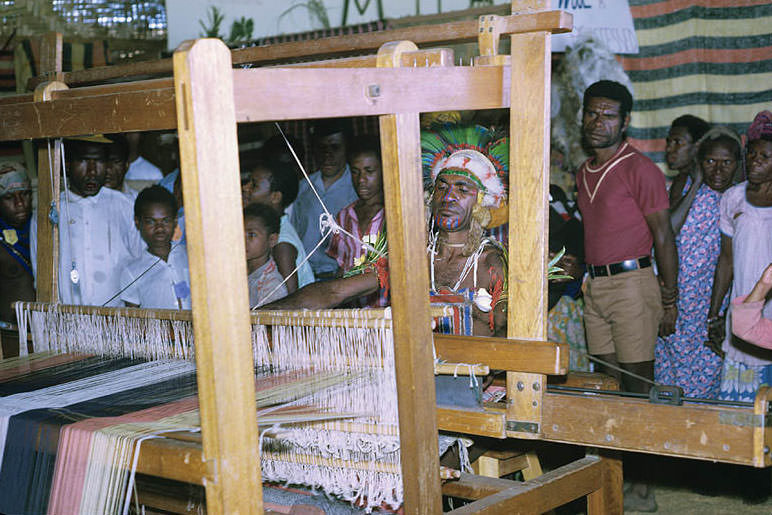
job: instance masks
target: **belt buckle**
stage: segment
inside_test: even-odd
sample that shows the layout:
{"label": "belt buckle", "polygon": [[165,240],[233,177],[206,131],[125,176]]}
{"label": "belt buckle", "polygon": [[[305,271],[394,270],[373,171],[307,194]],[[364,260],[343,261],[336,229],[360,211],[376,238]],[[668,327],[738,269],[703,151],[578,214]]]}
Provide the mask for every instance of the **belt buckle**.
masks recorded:
{"label": "belt buckle", "polygon": [[638,259],[634,259],[629,259],[622,262],[621,263],[621,267],[623,271],[631,271],[639,269],[640,267]]}

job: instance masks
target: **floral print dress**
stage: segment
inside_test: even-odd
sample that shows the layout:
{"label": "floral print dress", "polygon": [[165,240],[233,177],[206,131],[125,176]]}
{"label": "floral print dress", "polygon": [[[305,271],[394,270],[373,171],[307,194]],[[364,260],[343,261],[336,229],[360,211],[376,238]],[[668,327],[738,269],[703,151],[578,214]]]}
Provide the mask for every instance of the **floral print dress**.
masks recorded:
{"label": "floral print dress", "polygon": [[[662,384],[680,386],[688,397],[713,399],[718,396],[721,377],[722,359],[703,344],[707,339],[707,320],[714,275],[720,252],[720,235],[719,226],[721,193],[703,184],[698,191],[676,241],[679,260],[679,285],[678,317],[675,333],[665,338],[659,338],[655,350],[655,381]],[[692,179],[688,179],[685,188],[689,188]]]}

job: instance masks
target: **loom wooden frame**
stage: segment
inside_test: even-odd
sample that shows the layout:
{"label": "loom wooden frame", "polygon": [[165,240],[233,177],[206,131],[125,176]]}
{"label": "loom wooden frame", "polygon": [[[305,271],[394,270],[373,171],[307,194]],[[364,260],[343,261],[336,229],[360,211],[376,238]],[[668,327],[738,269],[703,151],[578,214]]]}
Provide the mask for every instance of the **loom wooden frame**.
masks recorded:
{"label": "loom wooden frame", "polygon": [[[237,292],[230,304],[213,311],[206,270],[227,262],[243,243],[238,208],[213,209],[213,191],[230,198],[237,194],[236,122],[360,115],[380,115],[392,269],[426,271],[421,260],[424,234],[406,225],[422,218],[418,164],[418,111],[511,107],[511,161],[510,240],[522,242],[510,250],[510,304],[507,340],[481,340],[435,336],[440,355],[451,359],[463,351],[464,359],[506,369],[509,403],[474,412],[435,406],[433,396],[416,395],[422,385],[432,391],[428,349],[428,307],[426,278],[394,274],[392,281],[396,349],[403,449],[416,459],[403,461],[406,513],[438,513],[440,488],[434,447],[421,444],[439,428],[493,436],[548,440],[770,466],[770,435],[765,429],[769,390],[760,391],[754,409],[652,405],[643,401],[600,396],[577,398],[545,393],[546,375],[567,373],[567,347],[546,342],[546,255],[549,140],[549,32],[571,28],[568,15],[533,11],[546,8],[544,0],[513,0],[512,11],[529,13],[506,17],[484,16],[479,22],[433,26],[408,32],[420,43],[478,40],[481,54],[473,68],[452,67],[452,53],[439,49],[420,50],[409,42],[382,43],[409,33],[391,30],[350,40],[331,38],[310,49],[291,43],[230,54],[210,41],[187,43],[175,54],[174,78],[70,88],[62,80],[73,84],[171,71],[168,61],[61,74],[61,39],[48,35],[41,68],[49,73],[33,94],[0,99],[0,139],[49,138],[84,134],[178,128],[191,245],[196,340],[209,351],[198,352],[201,381],[203,446],[155,440],[145,443],[139,471],[200,484],[206,479],[208,506],[213,513],[253,510],[262,506],[254,418],[231,415],[254,413],[254,404],[244,392],[248,359],[217,362],[213,340],[238,342],[243,355],[248,317],[239,313],[243,284],[218,284]],[[464,476],[460,483],[445,485],[444,491],[479,501],[465,510],[495,511],[517,508],[527,512],[545,510],[586,494],[592,513],[616,512],[621,508],[621,466],[618,460],[590,456],[547,477],[518,488],[512,483]],[[40,209],[38,300],[56,302],[56,228],[49,224],[46,209]],[[380,47],[379,55],[231,72],[231,64],[245,61],[267,63],[302,55],[328,55]],[[206,225],[227,210],[233,231],[224,236],[231,256],[204,256]],[[49,153],[39,152],[39,206],[58,205],[58,173],[49,174]],[[627,422],[646,424],[656,423],[665,442],[649,442],[645,431]],[[512,56],[498,55],[497,46],[501,34],[512,34]],[[694,420],[727,430],[705,442],[703,426],[693,430]],[[575,415],[577,405],[585,415],[600,411],[591,421],[592,435]],[[201,171],[215,163],[227,172],[216,178]],[[675,443],[665,430],[682,427],[687,435]],[[214,131],[225,135],[206,146],[195,143]],[[303,105],[311,95],[325,95],[324,105]],[[232,374],[230,366],[240,367],[239,378],[229,383],[221,379]],[[426,415],[415,427],[406,415],[418,412]],[[60,170],[59,152],[52,152],[52,170]],[[255,87],[269,100],[255,103]],[[234,390],[242,390],[235,403],[227,398]],[[572,495],[553,495],[556,486]],[[435,66],[410,68],[410,62]],[[212,157],[212,147],[224,154]],[[301,86],[312,81],[313,91]]]}

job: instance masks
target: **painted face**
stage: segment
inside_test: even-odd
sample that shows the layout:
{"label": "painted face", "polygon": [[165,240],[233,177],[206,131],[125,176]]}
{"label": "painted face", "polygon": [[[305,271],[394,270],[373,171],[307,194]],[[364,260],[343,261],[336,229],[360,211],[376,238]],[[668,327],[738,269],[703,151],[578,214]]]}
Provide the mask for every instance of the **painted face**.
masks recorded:
{"label": "painted face", "polygon": [[671,127],[666,140],[666,160],[668,167],[672,170],[680,170],[689,167],[694,157],[696,150],[693,139],[687,128],[679,126]]}
{"label": "painted face", "polygon": [[700,165],[703,171],[705,183],[711,188],[717,191],[722,192],[731,186],[733,178],[738,166],[738,162],[736,156],[733,146],[726,141],[717,140],[708,144],[703,156],[700,161]]}
{"label": "painted face", "polygon": [[755,140],[748,143],[747,158],[747,171],[748,181],[753,184],[760,184],[766,182],[772,181],[772,142],[764,140]]}
{"label": "painted face", "polygon": [[432,213],[439,228],[445,231],[452,232],[469,229],[472,211],[477,202],[479,187],[470,179],[460,175],[453,175],[449,173],[441,173],[436,179],[431,203]]}
{"label": "painted face", "polygon": [[171,241],[177,221],[176,214],[172,211],[171,206],[160,203],[149,203],[142,209],[141,216],[135,218],[135,224],[142,238],[150,248],[169,245]]}
{"label": "painted face", "polygon": [[623,119],[620,113],[621,103],[613,100],[601,97],[591,97],[583,111],[582,126],[582,133],[585,144],[591,149],[600,149],[612,147],[622,141],[624,132],[629,122],[629,115]]}
{"label": "painted face", "polygon": [[350,166],[353,186],[359,198],[366,201],[378,197],[383,198],[383,180],[380,159],[371,153],[363,153],[355,156],[351,161]]}
{"label": "painted face", "polygon": [[120,190],[122,186],[125,176],[128,170],[128,158],[125,151],[117,144],[111,144],[108,150],[105,171],[105,186],[112,189]]}
{"label": "painted face", "polygon": [[271,205],[271,193],[270,189],[271,173],[263,168],[259,167],[250,172],[249,180],[242,185],[242,193],[243,205],[247,206],[254,203],[258,203]]}
{"label": "painted face", "polygon": [[247,260],[251,260],[261,258],[267,258],[276,242],[278,234],[269,234],[267,229],[260,218],[248,217],[244,220],[246,254]]}
{"label": "painted face", "polygon": [[344,171],[346,164],[346,147],[344,135],[341,133],[334,133],[317,140],[314,151],[316,155],[316,159],[323,177],[334,177]]}
{"label": "painted face", "polygon": [[67,165],[67,174],[70,182],[69,186],[72,191],[77,194],[84,197],[92,196],[97,194],[105,182],[107,151],[106,145],[95,143],[82,143],[78,146],[76,154],[69,158]]}
{"label": "painted face", "polygon": [[25,191],[16,191],[0,196],[0,217],[10,225],[15,228],[20,228],[26,224],[30,217],[32,212],[31,191],[27,190]]}

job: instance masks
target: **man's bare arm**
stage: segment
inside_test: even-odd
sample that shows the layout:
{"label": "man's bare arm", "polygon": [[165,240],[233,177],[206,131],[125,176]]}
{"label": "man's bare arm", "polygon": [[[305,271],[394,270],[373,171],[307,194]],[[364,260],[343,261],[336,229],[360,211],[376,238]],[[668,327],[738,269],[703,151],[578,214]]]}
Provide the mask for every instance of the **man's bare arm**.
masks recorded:
{"label": "man's bare arm", "polygon": [[674,235],[670,220],[670,214],[669,209],[663,209],[645,216],[648,225],[653,235],[656,260],[661,283],[663,305],[665,312],[660,328],[660,336],[666,336],[675,332],[675,325],[678,313],[676,303],[678,296],[678,258]]}
{"label": "man's bare arm", "polygon": [[373,272],[366,273],[350,277],[312,283],[279,300],[261,307],[261,309],[327,309],[335,307],[350,299],[371,294],[377,290],[379,286],[377,274]]}

